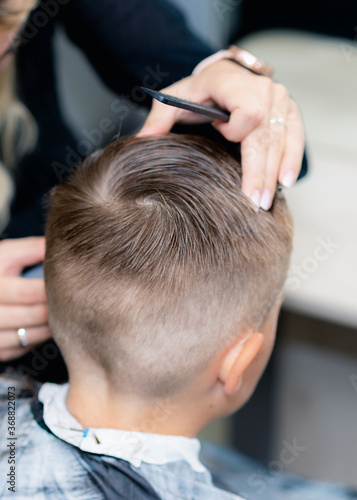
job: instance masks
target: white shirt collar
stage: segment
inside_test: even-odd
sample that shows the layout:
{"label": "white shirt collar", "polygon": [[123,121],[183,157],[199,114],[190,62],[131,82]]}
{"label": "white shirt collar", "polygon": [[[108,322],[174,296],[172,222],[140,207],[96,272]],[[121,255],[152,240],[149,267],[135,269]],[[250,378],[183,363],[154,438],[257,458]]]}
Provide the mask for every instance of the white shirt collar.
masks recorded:
{"label": "white shirt collar", "polygon": [[207,470],[199,460],[200,444],[199,439],[172,435],[167,435],[102,428],[88,428],[84,429],[66,407],[66,398],[69,384],[62,385],[47,383],[41,387],[38,396],[44,407],[43,419],[50,430],[59,438],[87,452],[115,457],[128,461],[135,467],[139,467],[142,462],[159,465],[175,461],[184,460],[197,472],[203,472]]}

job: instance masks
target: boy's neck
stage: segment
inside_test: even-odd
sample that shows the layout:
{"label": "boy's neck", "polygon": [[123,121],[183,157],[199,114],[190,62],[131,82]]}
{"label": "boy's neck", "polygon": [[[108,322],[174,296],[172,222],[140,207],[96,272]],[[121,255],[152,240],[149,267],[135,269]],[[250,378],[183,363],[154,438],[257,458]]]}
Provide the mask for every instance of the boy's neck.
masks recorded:
{"label": "boy's neck", "polygon": [[147,402],[141,399],[125,394],[118,395],[107,382],[93,377],[91,381],[87,380],[86,387],[79,383],[75,379],[71,379],[66,402],[68,410],[80,423],[83,427],[119,429],[123,430],[192,437],[196,436],[201,429],[206,425],[207,421],[202,422],[202,415],[207,415],[207,409],[198,410],[197,401],[189,397]]}

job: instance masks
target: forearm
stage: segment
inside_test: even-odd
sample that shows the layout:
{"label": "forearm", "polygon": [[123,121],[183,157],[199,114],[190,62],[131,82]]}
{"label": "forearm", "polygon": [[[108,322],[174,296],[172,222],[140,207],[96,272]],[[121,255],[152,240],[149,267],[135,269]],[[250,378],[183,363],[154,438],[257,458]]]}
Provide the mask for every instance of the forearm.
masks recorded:
{"label": "forearm", "polygon": [[72,0],[62,8],[61,20],[71,40],[81,48],[107,85],[117,93],[126,93],[136,85],[157,83],[157,88],[162,88],[190,74],[197,63],[212,53],[212,49],[191,33],[181,13],[165,0],[132,0],[128,1],[116,0]]}

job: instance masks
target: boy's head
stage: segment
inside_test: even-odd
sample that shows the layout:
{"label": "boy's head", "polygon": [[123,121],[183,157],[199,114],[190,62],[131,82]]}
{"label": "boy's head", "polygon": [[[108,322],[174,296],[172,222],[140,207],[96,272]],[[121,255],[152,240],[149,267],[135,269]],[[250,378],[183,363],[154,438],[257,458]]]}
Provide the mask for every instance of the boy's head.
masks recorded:
{"label": "boy's head", "polygon": [[[221,362],[229,350],[237,354],[252,338],[257,340],[245,354],[247,386],[239,404],[248,397],[264,367],[272,347],[279,299],[287,271],[292,241],[291,220],[284,200],[279,192],[270,211],[256,213],[252,203],[241,191],[241,169],[239,161],[216,144],[199,137],[172,134],[163,137],[131,138],[115,142],[86,159],[66,183],[56,188],[51,196],[46,232],[47,245],[45,267],[50,327],[67,363],[70,375],[77,370],[90,371],[91,366],[100,367],[118,393],[135,395],[145,400],[165,398],[184,393],[216,359]],[[222,379],[235,367],[231,353],[220,367]],[[268,339],[253,334],[269,329]],[[230,379],[231,392],[240,385]]]}

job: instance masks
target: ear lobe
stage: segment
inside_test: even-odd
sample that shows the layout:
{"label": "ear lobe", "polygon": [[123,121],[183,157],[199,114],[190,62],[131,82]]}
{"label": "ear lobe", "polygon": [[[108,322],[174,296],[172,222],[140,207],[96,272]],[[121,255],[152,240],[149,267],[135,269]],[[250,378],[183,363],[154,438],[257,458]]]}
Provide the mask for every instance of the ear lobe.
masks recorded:
{"label": "ear lobe", "polygon": [[234,394],[240,387],[243,375],[245,371],[250,365],[260,350],[261,347],[264,340],[264,335],[258,332],[253,334],[244,341],[233,346],[226,355],[223,361],[219,375],[220,380],[224,385],[224,393],[229,396]]}

